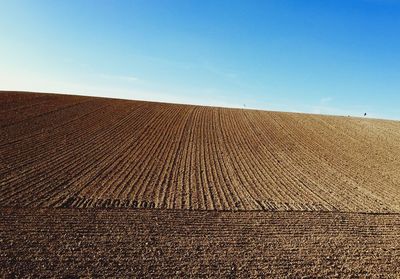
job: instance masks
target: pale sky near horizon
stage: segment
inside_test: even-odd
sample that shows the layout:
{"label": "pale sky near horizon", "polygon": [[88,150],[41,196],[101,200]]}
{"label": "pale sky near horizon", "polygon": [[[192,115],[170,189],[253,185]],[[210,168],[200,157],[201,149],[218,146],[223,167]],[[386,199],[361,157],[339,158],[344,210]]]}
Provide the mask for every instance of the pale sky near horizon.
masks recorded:
{"label": "pale sky near horizon", "polygon": [[400,119],[400,0],[268,0],[262,1],[216,0],[179,0],[161,1],[143,0],[121,1],[93,0],[0,0],[0,89],[65,93],[181,103],[250,108],[285,111],[360,116],[366,111],[370,117]]}

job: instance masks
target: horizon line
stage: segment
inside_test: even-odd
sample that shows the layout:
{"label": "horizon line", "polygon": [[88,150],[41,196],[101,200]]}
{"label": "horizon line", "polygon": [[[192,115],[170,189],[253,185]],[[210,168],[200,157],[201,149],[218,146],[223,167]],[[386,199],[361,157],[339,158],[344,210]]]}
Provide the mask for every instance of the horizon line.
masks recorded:
{"label": "horizon line", "polygon": [[373,117],[365,116],[360,116],[339,114],[317,113],[299,111],[264,109],[257,108],[244,106],[242,108],[241,106],[217,105],[186,102],[179,102],[158,100],[146,99],[141,98],[135,99],[126,98],[120,97],[114,97],[88,93],[72,93],[60,91],[56,92],[40,91],[20,90],[16,90],[0,89],[0,93],[32,93],[39,94],[60,95],[64,95],[86,97],[100,98],[109,99],[129,101],[138,101],[154,103],[167,104],[194,106],[231,109],[250,110],[266,112],[285,113],[320,116],[335,117],[355,118],[357,119],[372,120],[391,121],[400,122],[400,119],[386,118]]}

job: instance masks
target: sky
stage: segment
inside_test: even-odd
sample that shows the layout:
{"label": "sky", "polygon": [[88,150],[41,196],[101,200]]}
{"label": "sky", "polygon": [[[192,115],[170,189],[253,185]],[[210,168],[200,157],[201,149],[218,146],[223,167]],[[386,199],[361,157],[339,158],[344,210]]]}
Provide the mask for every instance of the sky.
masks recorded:
{"label": "sky", "polygon": [[400,120],[400,0],[267,0],[259,1],[245,0],[131,0],[127,1],[95,0],[0,0],[0,89],[64,93],[132,99],[283,111],[360,116],[366,113],[371,117]]}

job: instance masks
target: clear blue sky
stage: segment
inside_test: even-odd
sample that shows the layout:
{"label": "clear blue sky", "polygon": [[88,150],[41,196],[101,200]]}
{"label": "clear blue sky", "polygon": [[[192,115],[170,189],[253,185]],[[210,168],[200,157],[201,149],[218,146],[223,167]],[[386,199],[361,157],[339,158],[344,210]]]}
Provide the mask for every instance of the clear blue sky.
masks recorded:
{"label": "clear blue sky", "polygon": [[267,0],[263,1],[207,0],[153,1],[55,0],[2,0],[0,4],[0,89],[8,89],[72,93],[138,99],[225,106],[256,108],[261,109],[347,115],[360,115],[366,112],[372,117],[400,119],[400,1],[392,0]]}

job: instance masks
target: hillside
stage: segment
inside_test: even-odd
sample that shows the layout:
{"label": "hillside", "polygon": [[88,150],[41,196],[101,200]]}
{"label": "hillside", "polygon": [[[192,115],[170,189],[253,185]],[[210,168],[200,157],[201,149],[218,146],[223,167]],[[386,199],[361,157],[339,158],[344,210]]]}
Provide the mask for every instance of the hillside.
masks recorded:
{"label": "hillside", "polygon": [[0,96],[0,149],[1,155],[0,188],[0,206],[67,207],[150,207],[170,209],[295,211],[385,212],[400,212],[400,122],[354,118],[182,105],[60,95],[7,93],[3,92]]}
{"label": "hillside", "polygon": [[196,106],[38,93],[0,92],[0,278],[336,278],[400,278],[400,122],[381,120]]}

